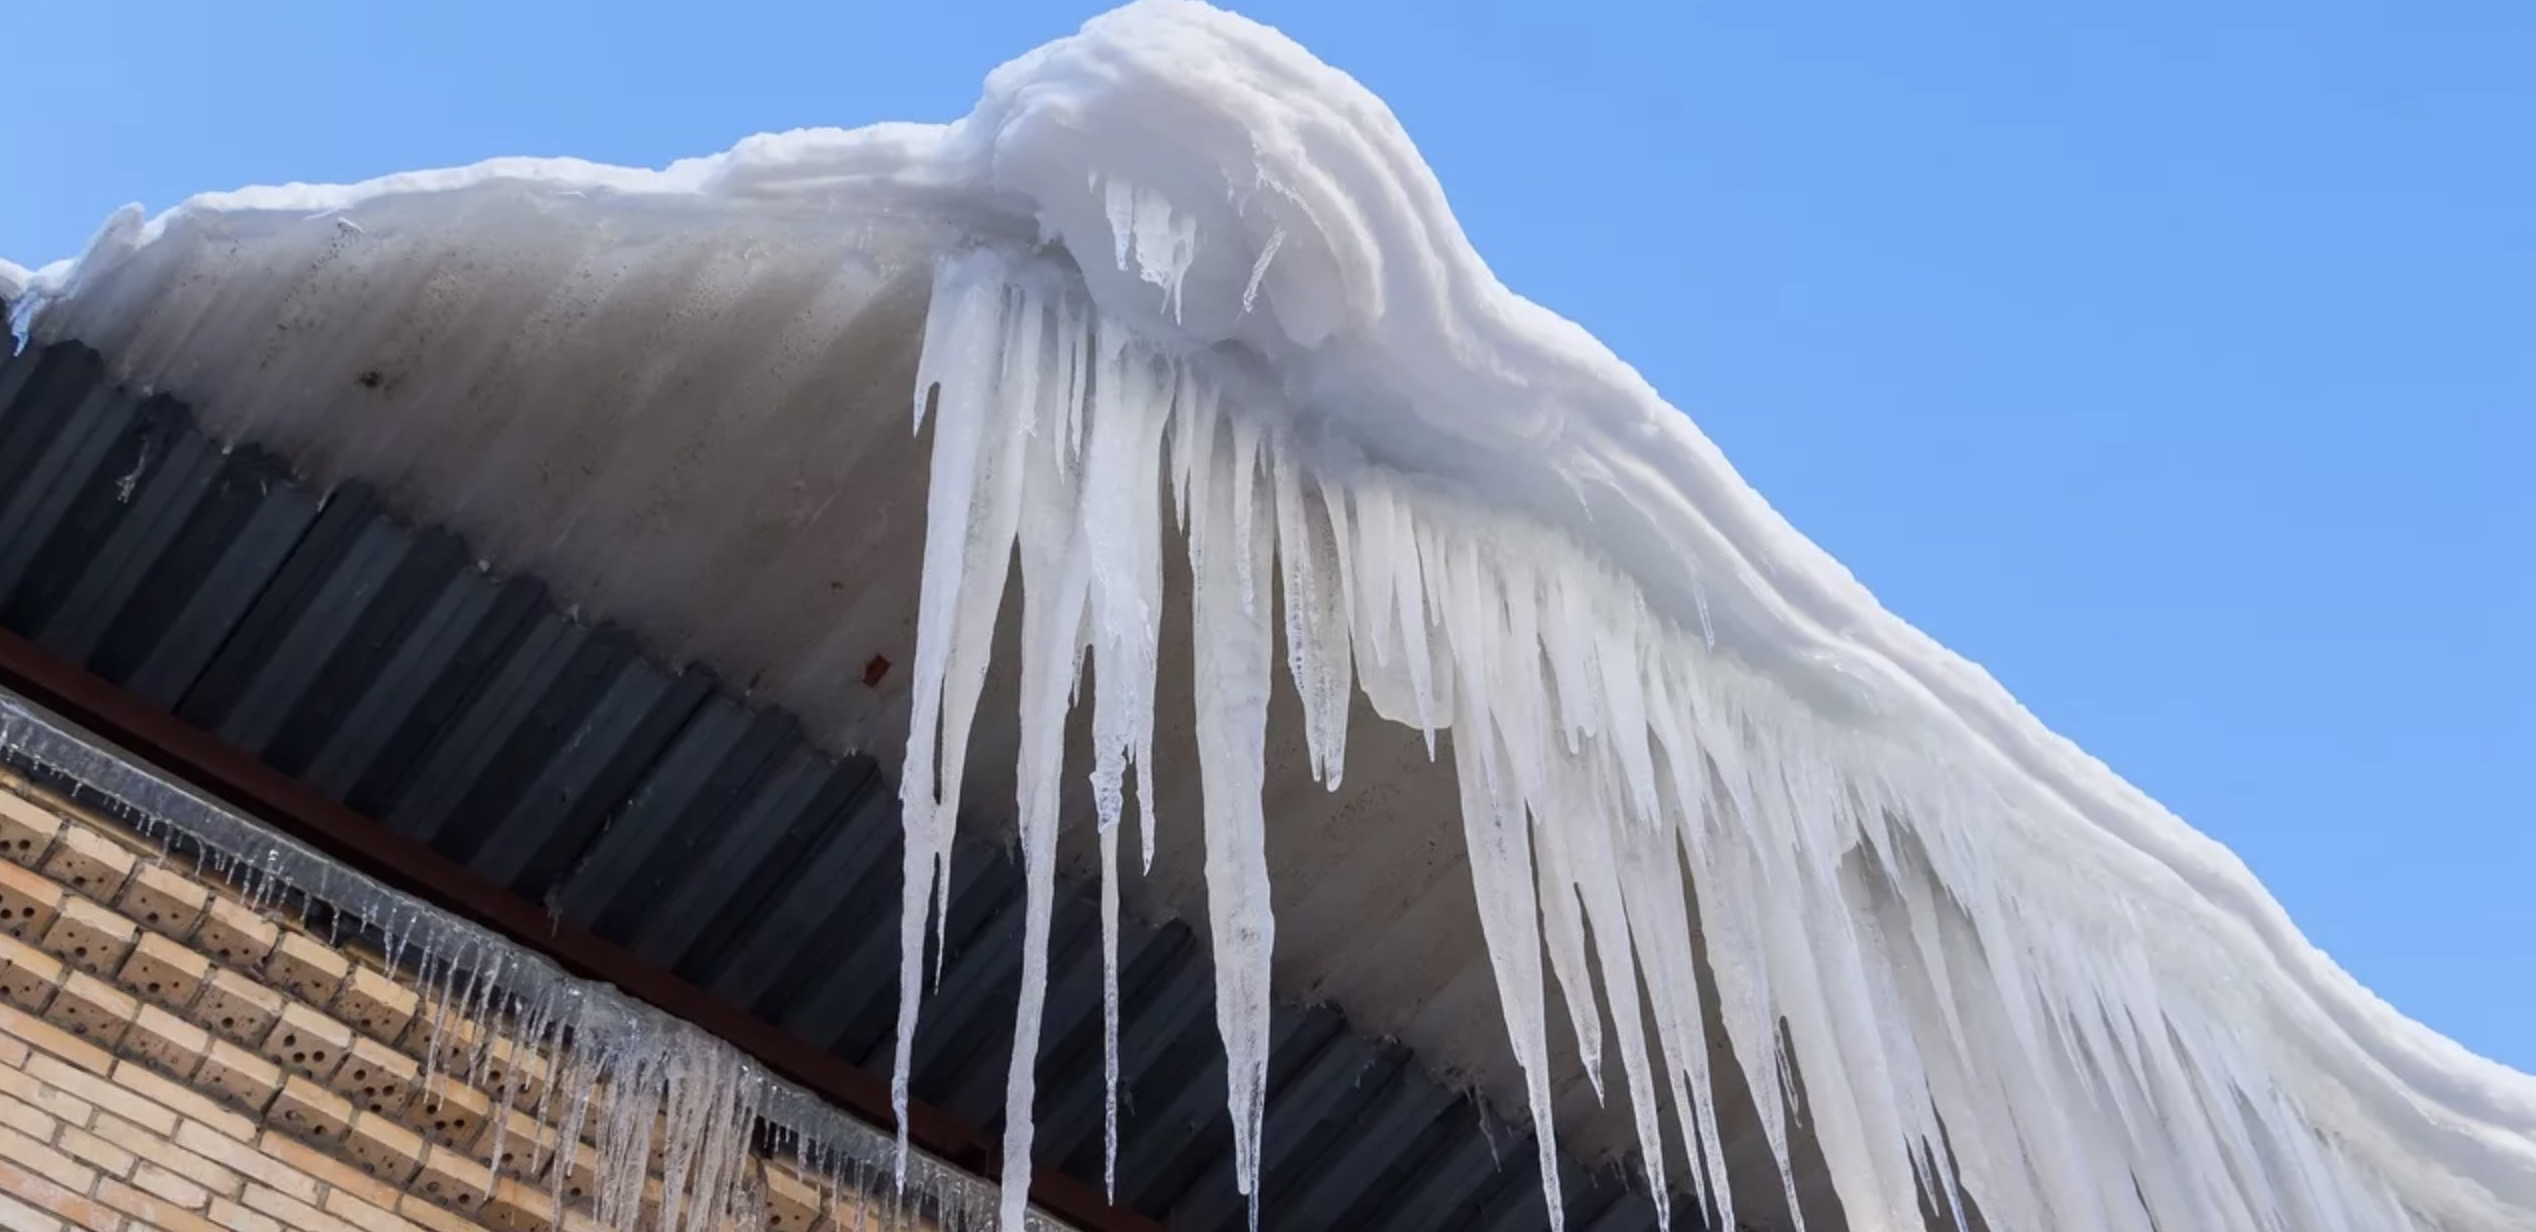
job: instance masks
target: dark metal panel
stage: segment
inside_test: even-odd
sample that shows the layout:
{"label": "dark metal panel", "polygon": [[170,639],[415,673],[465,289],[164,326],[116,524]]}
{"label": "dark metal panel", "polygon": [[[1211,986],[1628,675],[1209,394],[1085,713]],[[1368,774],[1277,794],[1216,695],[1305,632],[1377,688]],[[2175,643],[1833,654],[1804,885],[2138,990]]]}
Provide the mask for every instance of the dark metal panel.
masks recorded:
{"label": "dark metal panel", "polygon": [[1279,1196],[1277,1232],[1332,1228],[1379,1183],[1385,1170],[1408,1154],[1412,1146],[1454,1102],[1451,1094],[1427,1079],[1411,1060],[1403,1063],[1370,1103],[1343,1124],[1330,1127],[1328,1148],[1302,1173],[1285,1179],[1274,1192]]}
{"label": "dark metal panel", "polygon": [[352,484],[326,497],[316,518],[246,612],[215,659],[203,671],[176,708],[179,718],[217,734],[255,685],[260,675],[287,646],[289,637],[301,614],[320,598],[324,586],[361,535],[376,519],[375,503],[366,487]]}
{"label": "dark metal panel", "polygon": [[478,873],[541,902],[643,775],[711,692],[712,680],[698,671],[669,676],[629,654],[582,720],[568,732],[510,810],[500,814],[469,860]]}
{"label": "dark metal panel", "polygon": [[30,460],[25,472],[0,491],[0,592],[12,596],[7,608],[15,608],[33,593],[21,589],[30,565],[65,526],[65,520],[81,495],[103,496],[90,481],[131,426],[139,401],[102,386],[91,389],[76,405],[67,424]]}
{"label": "dark metal panel", "polygon": [[470,713],[470,705],[485,691],[547,614],[545,590],[533,580],[516,578],[497,584],[480,574],[468,574],[442,595],[374,683],[371,699],[356,708],[343,733],[319,756],[317,781],[365,815],[389,819],[400,801],[430,770],[433,757]]}
{"label": "dark metal panel", "polygon": [[750,795],[784,752],[799,746],[793,723],[783,715],[750,711],[729,697],[708,698],[674,744],[653,765],[619,817],[596,839],[587,858],[561,889],[560,906],[566,917],[592,926],[604,936],[627,937],[667,901],[666,891],[714,834],[728,828]]}
{"label": "dark metal panel", "polygon": [[734,1003],[750,1007],[767,997],[801,949],[817,946],[835,952],[846,940],[825,927],[831,916],[886,894],[894,911],[896,890],[877,887],[895,885],[899,870],[895,804],[871,780],[859,784],[850,801],[816,844],[809,859],[788,871],[788,883],[769,889],[772,908],[742,914],[725,942],[693,948],[676,969]]}
{"label": "dark metal panel", "polygon": [[1498,1178],[1500,1153],[1519,1153],[1528,1158],[1532,1152],[1528,1140],[1508,1134],[1503,1142],[1492,1138],[1484,1125],[1455,1139],[1446,1150],[1432,1157],[1364,1226],[1374,1232],[1432,1232],[1455,1225],[1448,1221]]}
{"label": "dark metal panel", "polygon": [[866,757],[833,762],[804,746],[795,748],[773,780],[759,789],[731,826],[707,837],[711,848],[703,858],[681,869],[660,891],[658,908],[646,916],[634,941],[636,952],[656,964],[677,968],[693,952],[718,957],[747,920],[755,917],[802,868],[809,853],[823,836],[840,827],[838,816],[860,792],[877,789],[877,766]]}
{"label": "dark metal panel", "polygon": [[[403,538],[383,579],[367,597],[308,680],[296,704],[283,716],[259,749],[267,763],[305,778],[317,758],[346,731],[351,718],[374,694],[396,695],[387,671],[433,603],[467,568],[465,545],[452,534],[432,530]],[[295,651],[314,659],[321,657],[313,644]]]}
{"label": "dark metal panel", "polygon": [[[119,398],[108,401],[109,412],[79,427],[91,432],[91,449],[66,460],[73,470],[54,477],[56,488],[35,522],[20,529],[34,546],[13,578],[0,577],[0,588],[10,595],[0,614],[11,629],[38,630],[70,595],[83,575],[97,567],[97,555],[132,512],[138,489],[185,434],[181,408],[162,397],[138,403]],[[9,544],[0,539],[0,562],[15,556]]]}
{"label": "dark metal panel", "polygon": [[204,436],[188,433],[176,440],[165,463],[145,479],[130,516],[122,521],[95,556],[80,569],[64,602],[36,627],[36,640],[49,651],[69,661],[85,663],[103,639],[115,616],[126,608],[161,559],[212,494],[224,467],[223,455]]}
{"label": "dark metal panel", "polygon": [[[576,719],[587,703],[585,687],[560,687],[591,637],[590,630],[549,609],[533,615],[528,630],[448,725],[400,796],[390,802],[383,816],[393,828],[439,847],[443,830],[470,814],[488,818],[495,807],[506,806],[559,740],[558,727]],[[571,685],[584,685],[587,669]]]}
{"label": "dark metal panel", "polygon": [[[493,579],[449,533],[399,526],[357,485],[319,498],[254,448],[224,449],[189,428],[181,407],[113,392],[93,353],[59,346],[0,361],[0,620],[357,812],[379,819],[531,906],[548,899],[574,934],[676,972],[813,1048],[885,1076],[895,1036],[901,841],[893,790],[872,758],[829,759],[807,745],[787,715],[752,711],[701,673],[669,673],[643,660],[624,633],[571,619],[532,578]],[[1358,1038],[1329,1010],[1276,1010],[1262,1164],[1265,1225],[1279,1232],[1324,1228],[1526,1228],[1543,1225],[1529,1144],[1422,1074],[1400,1050]],[[1118,1194],[1137,1209],[1211,1232],[1247,1227],[1247,1203],[1232,1189],[1231,1133],[1208,957],[1187,927],[1143,928],[1122,929]],[[961,842],[912,1069],[914,1094],[976,1126],[1000,1122],[1020,959],[1019,871],[1005,854]],[[1104,1042],[1097,905],[1081,887],[1060,886],[1050,942],[1050,984],[1038,1051],[1037,1154],[1094,1184],[1103,1172]],[[1569,1224],[1593,1232],[1644,1232],[1655,1206],[1571,1176]]]}
{"label": "dark metal panel", "polygon": [[[265,493],[247,509],[242,527],[224,542],[202,544],[202,555],[187,558],[204,564],[194,576],[197,582],[153,640],[144,641],[149,625],[127,619],[108,632],[106,652],[119,648],[120,635],[130,637],[133,665],[122,686],[163,709],[174,709],[202,674],[319,514],[319,500],[303,490],[259,480],[253,490]],[[105,679],[116,679],[111,665],[100,665]]]}

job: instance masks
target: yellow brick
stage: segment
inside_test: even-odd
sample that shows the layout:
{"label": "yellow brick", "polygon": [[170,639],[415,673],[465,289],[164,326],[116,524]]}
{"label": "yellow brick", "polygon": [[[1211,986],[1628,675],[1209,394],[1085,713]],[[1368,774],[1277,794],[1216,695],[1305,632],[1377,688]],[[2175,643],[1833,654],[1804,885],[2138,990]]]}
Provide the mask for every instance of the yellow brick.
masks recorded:
{"label": "yellow brick", "polygon": [[453,1148],[468,1149],[474,1145],[490,1115],[490,1102],[484,1094],[472,1088],[445,1079],[427,1084],[411,1120],[428,1139]]}
{"label": "yellow brick", "polygon": [[145,863],[137,870],[116,902],[125,915],[150,930],[178,940],[189,936],[212,898],[210,890],[171,868],[155,863]]}
{"label": "yellow brick", "polygon": [[0,1158],[75,1193],[88,1193],[96,1183],[97,1173],[94,1169],[49,1146],[12,1129],[0,1128]]}
{"label": "yellow brick", "polygon": [[[132,1093],[185,1118],[199,1122],[238,1140],[252,1139],[255,1131],[254,1122],[207,1097],[190,1085],[173,1081],[127,1062],[118,1065],[112,1077],[114,1082]],[[211,1048],[210,1041],[206,1040],[206,1053]]]}
{"label": "yellow brick", "polygon": [[482,1232],[481,1225],[472,1220],[446,1210],[416,1192],[408,1192],[400,1198],[396,1210],[400,1215],[431,1232]]}
{"label": "yellow brick", "polygon": [[16,1130],[40,1141],[51,1141],[62,1126],[55,1116],[34,1104],[18,1098],[14,1095],[0,1095],[0,1126]]}
{"label": "yellow brick", "polygon": [[52,1216],[9,1196],[5,1191],[0,1191],[0,1226],[16,1232],[62,1232],[66,1225]]}
{"label": "yellow brick", "polygon": [[95,1136],[133,1155],[152,1166],[175,1175],[213,1196],[235,1198],[241,1191],[244,1179],[233,1169],[177,1142],[176,1132],[158,1133],[112,1115],[99,1115]]}
{"label": "yellow brick", "polygon": [[248,1209],[233,1200],[215,1198],[208,1213],[215,1224],[228,1232],[289,1232],[278,1221],[267,1215]]}
{"label": "yellow brick", "polygon": [[353,967],[351,961],[313,937],[300,932],[284,932],[262,964],[266,983],[313,1005],[323,1006],[331,1003],[343,986]]}
{"label": "yellow brick", "polygon": [[399,1194],[389,1193],[384,1204],[364,1200],[338,1189],[327,1194],[322,1205],[329,1212],[362,1229],[378,1232],[420,1232],[412,1223],[392,1212]]}
{"label": "yellow brick", "polygon": [[286,1070],[300,1074],[320,1084],[330,1083],[341,1065],[355,1037],[349,1027],[308,1006],[288,1002],[263,1043],[262,1053]]}
{"label": "yellow brick", "polygon": [[349,1125],[355,1110],[345,1099],[305,1078],[294,1075],[287,1078],[267,1113],[268,1122],[310,1141],[329,1146],[341,1141]]}
{"label": "yellow brick", "polygon": [[540,1125],[529,1112],[516,1108],[504,1108],[488,1120],[470,1154],[492,1166],[498,1174],[525,1180],[537,1179],[556,1155],[558,1140],[553,1132]]}
{"label": "yellow brick", "polygon": [[43,948],[73,967],[102,977],[116,973],[138,937],[138,928],[110,909],[84,898],[74,897],[64,900],[60,912],[40,943]]}
{"label": "yellow brick", "polygon": [[334,1005],[334,1012],[366,1036],[390,1045],[395,1045],[417,1015],[420,1003],[418,995],[383,973],[365,966],[355,970]]}
{"label": "yellow brick", "polygon": [[242,1201],[248,1207],[276,1218],[289,1227],[304,1232],[365,1232],[362,1228],[325,1212],[309,1201],[303,1201],[259,1185],[250,1185]]}
{"label": "yellow brick", "polygon": [[103,1077],[83,1071],[50,1057],[41,1056],[30,1059],[27,1074],[47,1086],[71,1095],[95,1108],[122,1118],[152,1132],[164,1135],[175,1131],[179,1119],[175,1113]]}
{"label": "yellow brick", "polygon": [[4,1158],[0,1158],[0,1191],[60,1219],[70,1226],[93,1232],[114,1232],[124,1224],[121,1214],[85,1196],[87,1186],[68,1188],[41,1174],[27,1169]]}
{"label": "yellow brick", "polygon": [[269,1037],[286,1001],[279,993],[255,983],[252,978],[230,970],[215,970],[197,994],[192,1017],[222,1037],[250,1047],[260,1045]]}
{"label": "yellow brick", "polygon": [[12,937],[0,936],[0,999],[25,1010],[40,1013],[49,1005],[57,987],[66,976],[66,969],[58,958]]}
{"label": "yellow brick", "polygon": [[356,1105],[371,1113],[401,1118],[421,1085],[421,1069],[413,1060],[370,1038],[354,1038],[346,1060],[335,1076],[333,1087]]}
{"label": "yellow brick", "polygon": [[174,941],[155,933],[143,933],[122,968],[118,978],[122,985],[145,1000],[177,1011],[187,1010],[213,969],[208,959]]}
{"label": "yellow brick", "polygon": [[390,1117],[364,1113],[356,1117],[345,1143],[345,1152],[362,1171],[390,1187],[388,1194],[390,1199],[416,1175],[427,1146],[420,1136]]}
{"label": "yellow brick", "polygon": [[266,1188],[277,1190],[299,1201],[313,1204],[318,1198],[319,1187],[314,1180],[279,1163],[259,1150],[253,1143],[232,1139],[198,1123],[187,1121],[180,1125],[174,1136],[176,1146],[202,1156]]}
{"label": "yellow brick", "polygon": [[260,965],[278,942],[281,931],[272,921],[262,918],[239,902],[225,897],[214,896],[192,938],[194,948],[218,962],[229,966],[252,970]]}
{"label": "yellow brick", "polygon": [[556,1208],[551,1193],[505,1177],[497,1186],[493,1194],[479,1212],[479,1218],[488,1232],[550,1232],[555,1227],[552,1218]]}
{"label": "yellow brick", "polygon": [[29,943],[39,940],[51,926],[65,895],[58,885],[35,872],[12,863],[0,863],[0,934]]}
{"label": "yellow brick", "polygon": [[94,1107],[78,1097],[47,1085],[20,1067],[0,1068],[0,1094],[37,1110],[68,1126],[84,1128],[89,1127],[95,1115]]}
{"label": "yellow brick", "polygon": [[[204,1029],[153,1005],[143,1005],[125,1034],[120,1048],[128,1058],[135,1059],[149,1067],[180,1078],[191,1078],[210,1046],[211,1038]],[[118,1068],[118,1076],[143,1072],[128,1066]]]}
{"label": "yellow brick", "polygon": [[73,971],[68,975],[46,1013],[47,1019],[73,1036],[110,1050],[119,1046],[131,1021],[138,1015],[139,1003],[127,993],[84,971]]}
{"label": "yellow brick", "polygon": [[129,1176],[138,1159],[132,1152],[89,1131],[63,1125],[54,1144],[60,1150],[77,1160],[106,1174],[119,1177]]}
{"label": "yellow brick", "polygon": [[110,901],[119,893],[139,862],[129,849],[86,826],[66,826],[60,834],[51,854],[39,866],[48,877],[74,892],[101,901]]}
{"label": "yellow brick", "polygon": [[42,860],[63,827],[61,818],[47,809],[12,794],[0,793],[0,858],[31,869]]}
{"label": "yellow brick", "polygon": [[91,1043],[79,1039],[51,1024],[10,1006],[0,1004],[0,1032],[27,1044],[37,1051],[62,1059],[90,1072],[102,1075],[110,1072],[114,1062],[111,1054]]}
{"label": "yellow brick", "polygon": [[445,1207],[462,1211],[474,1209],[482,1204],[493,1179],[488,1168],[453,1149],[441,1146],[428,1147],[418,1176],[410,1189]]}
{"label": "yellow brick", "polygon": [[194,1079],[204,1089],[258,1116],[262,1115],[281,1086],[283,1075],[272,1063],[225,1040],[215,1039]]}
{"label": "yellow brick", "polygon": [[134,1187],[186,1211],[206,1210],[213,1195],[209,1191],[173,1171],[144,1160],[136,1165],[130,1182]]}
{"label": "yellow brick", "polygon": [[202,1212],[209,1207],[209,1197],[203,1196],[199,1204],[189,1203],[181,1181],[175,1181],[176,1193],[159,1193],[150,1182],[166,1178],[149,1173],[149,1165],[143,1164],[142,1171],[149,1181],[138,1175],[130,1185],[110,1178],[102,1183],[96,1195],[100,1202],[164,1232],[229,1232],[220,1225],[206,1218]]}
{"label": "yellow brick", "polygon": [[822,1190],[788,1168],[769,1165],[762,1169],[768,1232],[806,1232],[816,1225],[824,1209]]}

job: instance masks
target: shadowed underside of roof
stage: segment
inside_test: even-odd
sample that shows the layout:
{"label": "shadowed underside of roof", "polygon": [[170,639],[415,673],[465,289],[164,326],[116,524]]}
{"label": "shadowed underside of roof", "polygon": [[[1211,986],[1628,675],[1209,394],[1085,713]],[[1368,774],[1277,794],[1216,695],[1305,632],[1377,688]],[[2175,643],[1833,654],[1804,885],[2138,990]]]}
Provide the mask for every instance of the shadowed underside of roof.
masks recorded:
{"label": "shadowed underside of roof", "polygon": [[[114,388],[95,352],[58,344],[0,367],[0,625],[533,902],[843,1060],[885,1073],[894,1021],[900,830],[891,778],[871,756],[826,756],[786,713],[750,704],[702,668],[663,668],[626,631],[566,610],[532,577],[496,577],[457,534],[402,524],[361,484],[313,490],[269,453],[218,444],[176,403]],[[1433,1078],[1403,1046],[1366,1038],[1328,1008],[1277,1011],[1264,1159],[1266,1228],[1533,1229],[1545,1221],[1531,1150],[1514,1131]],[[1180,1229],[1241,1227],[1206,947],[1183,926],[1129,923],[1121,944],[1123,1031],[1118,1203]],[[927,1001],[913,1072],[918,1098],[992,1131],[1002,1107],[1022,919],[1016,869],[994,846],[971,842],[957,860],[940,986]],[[1039,1158],[1095,1185],[1102,1173],[1101,1017],[1096,908],[1082,893],[1058,902],[1037,1133]],[[1612,1232],[1653,1228],[1655,1206],[1608,1175],[1580,1171],[1568,1181],[1570,1226]],[[857,666],[877,686],[896,667],[878,656]]]}

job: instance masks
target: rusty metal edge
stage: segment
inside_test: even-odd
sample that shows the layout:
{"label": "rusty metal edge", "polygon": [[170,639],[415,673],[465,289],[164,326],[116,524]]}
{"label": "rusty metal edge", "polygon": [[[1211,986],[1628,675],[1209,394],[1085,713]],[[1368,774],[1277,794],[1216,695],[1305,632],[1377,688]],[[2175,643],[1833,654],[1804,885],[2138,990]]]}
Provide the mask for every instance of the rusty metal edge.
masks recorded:
{"label": "rusty metal edge", "polygon": [[[887,1078],[827,1054],[592,933],[565,922],[431,849],[265,765],[247,753],[52,655],[16,633],[0,628],[0,684],[122,746],[223,801],[375,879],[444,907],[543,954],[577,976],[603,982],[723,1039],[781,1075],[879,1127],[895,1129]],[[1044,1164],[1034,1170],[1031,1199],[1050,1214],[1087,1232],[1166,1232],[1161,1223],[1105,1200],[1091,1187]],[[999,1174],[999,1141],[938,1108],[916,1102],[909,1107],[909,1141],[956,1166],[991,1181]]]}

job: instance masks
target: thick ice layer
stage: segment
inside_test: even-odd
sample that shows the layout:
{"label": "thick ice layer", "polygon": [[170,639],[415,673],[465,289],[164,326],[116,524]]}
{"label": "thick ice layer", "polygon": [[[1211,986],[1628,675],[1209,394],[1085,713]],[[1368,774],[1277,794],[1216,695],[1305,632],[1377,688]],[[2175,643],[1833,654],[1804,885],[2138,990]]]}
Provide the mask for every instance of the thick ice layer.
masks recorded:
{"label": "thick ice layer", "polygon": [[[1061,776],[1089,772],[1109,857],[1132,794],[1149,854],[1153,731],[1193,723],[1206,790],[1201,817],[1165,820],[1159,842],[1202,842],[1243,1187],[1258,1145],[1270,949],[1260,798],[1263,705],[1280,640],[1322,777],[1343,773],[1350,693],[1429,733],[1460,782],[1469,858],[1508,1028],[1548,1154],[1548,985],[1590,1057],[1614,1055],[1649,1170],[1729,1206],[1705,1040],[1725,1038],[1785,1169],[1793,1123],[1809,1124],[1854,1227],[1908,1227],[1969,1197],[1995,1228],[2536,1228],[2536,1084],[2401,1018],[2309,945],[2238,861],[2035,721],[1984,674],[1893,617],[1750,490],[1692,425],[1590,336],[1502,288],[1463,239],[1432,176],[1380,101],[1271,31],[1189,2],[1147,0],[1000,69],[963,123],[764,138],[659,172],[516,161],[350,187],[257,190],[112,222],[88,255],[39,274],[37,334],[89,339],[146,377],[176,374],[239,403],[297,388],[305,374],[257,364],[265,343],[187,297],[205,280],[253,284],[308,312],[360,302],[337,251],[422,253],[451,230],[523,246],[558,224],[524,202],[582,193],[609,201],[608,230],[574,234],[576,278],[606,279],[608,246],[675,248],[708,282],[729,255],[776,243],[797,260],[939,261],[914,409],[932,417],[933,470],[909,751],[903,1031],[917,1031],[915,991],[1008,570],[1022,562],[1020,820],[1032,909],[1017,1056],[1032,1056]],[[1155,713],[1166,515],[1187,539],[1199,709]],[[239,266],[224,238],[289,234],[306,267]],[[1014,1067],[1007,1180],[1023,1176],[1033,1079]],[[1079,686],[1089,692],[1093,764],[1064,766],[1061,733]]]}

